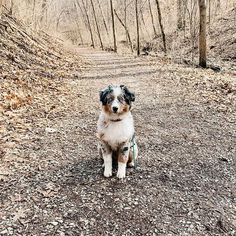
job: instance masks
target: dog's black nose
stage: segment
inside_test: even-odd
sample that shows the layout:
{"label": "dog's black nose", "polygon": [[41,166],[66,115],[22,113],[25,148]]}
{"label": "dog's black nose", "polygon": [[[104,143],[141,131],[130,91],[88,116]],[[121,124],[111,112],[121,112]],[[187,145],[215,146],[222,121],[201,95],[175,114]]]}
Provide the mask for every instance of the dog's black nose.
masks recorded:
{"label": "dog's black nose", "polygon": [[112,109],[115,114],[118,110],[118,107],[113,107]]}

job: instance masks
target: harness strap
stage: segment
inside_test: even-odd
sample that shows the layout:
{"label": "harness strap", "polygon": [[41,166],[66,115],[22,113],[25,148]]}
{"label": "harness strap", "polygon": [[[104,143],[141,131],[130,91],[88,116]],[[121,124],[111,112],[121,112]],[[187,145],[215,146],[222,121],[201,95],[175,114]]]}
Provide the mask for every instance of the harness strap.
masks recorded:
{"label": "harness strap", "polygon": [[134,169],[136,169],[137,163],[136,164],[135,152],[135,148],[134,147],[136,143],[135,142],[135,133],[134,133],[130,141],[130,148],[133,148],[133,155]]}

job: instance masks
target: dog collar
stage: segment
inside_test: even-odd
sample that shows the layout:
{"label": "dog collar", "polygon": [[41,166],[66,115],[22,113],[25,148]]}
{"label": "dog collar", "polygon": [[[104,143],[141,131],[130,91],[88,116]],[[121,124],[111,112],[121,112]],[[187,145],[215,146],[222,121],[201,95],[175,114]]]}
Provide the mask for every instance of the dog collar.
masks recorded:
{"label": "dog collar", "polygon": [[110,119],[110,121],[114,122],[118,122],[123,120],[121,119],[114,119],[116,120]]}

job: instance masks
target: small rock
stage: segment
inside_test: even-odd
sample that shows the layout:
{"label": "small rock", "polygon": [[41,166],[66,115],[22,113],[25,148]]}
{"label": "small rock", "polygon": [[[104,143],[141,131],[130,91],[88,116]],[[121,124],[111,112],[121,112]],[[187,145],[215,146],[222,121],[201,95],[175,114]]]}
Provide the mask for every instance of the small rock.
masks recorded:
{"label": "small rock", "polygon": [[2,231],[1,230],[0,235],[8,234],[8,230],[6,229]]}
{"label": "small rock", "polygon": [[124,207],[125,210],[130,210],[132,208],[130,207]]}
{"label": "small rock", "polygon": [[58,130],[57,129],[46,127],[45,130],[47,133],[54,133]]}
{"label": "small rock", "polygon": [[220,158],[219,159],[219,160],[225,162],[229,162],[229,160],[223,157],[222,157]]}
{"label": "small rock", "polygon": [[59,225],[58,224],[58,222],[54,221],[55,222],[51,222],[49,223],[55,226]]}
{"label": "small rock", "polygon": [[65,233],[61,231],[57,231],[57,232],[59,235],[60,236],[65,236]]}

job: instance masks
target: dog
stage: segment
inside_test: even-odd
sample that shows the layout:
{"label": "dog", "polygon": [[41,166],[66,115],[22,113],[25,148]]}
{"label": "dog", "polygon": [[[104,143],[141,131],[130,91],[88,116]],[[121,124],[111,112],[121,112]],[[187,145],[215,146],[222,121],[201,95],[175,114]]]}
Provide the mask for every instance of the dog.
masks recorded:
{"label": "dog", "polygon": [[126,86],[122,85],[114,86],[110,85],[101,91],[100,92],[100,101],[102,104],[102,110],[99,117],[97,125],[97,133],[99,140],[99,152],[104,161],[104,176],[108,177],[112,176],[112,160],[118,161],[118,166],[117,177],[121,179],[125,178],[126,174],[126,169],[127,165],[130,167],[134,167],[137,157],[138,153],[138,149],[137,144],[135,138],[135,134],[133,117],[131,113],[132,102],[136,101],[135,100],[135,94],[129,91],[129,90]]}

